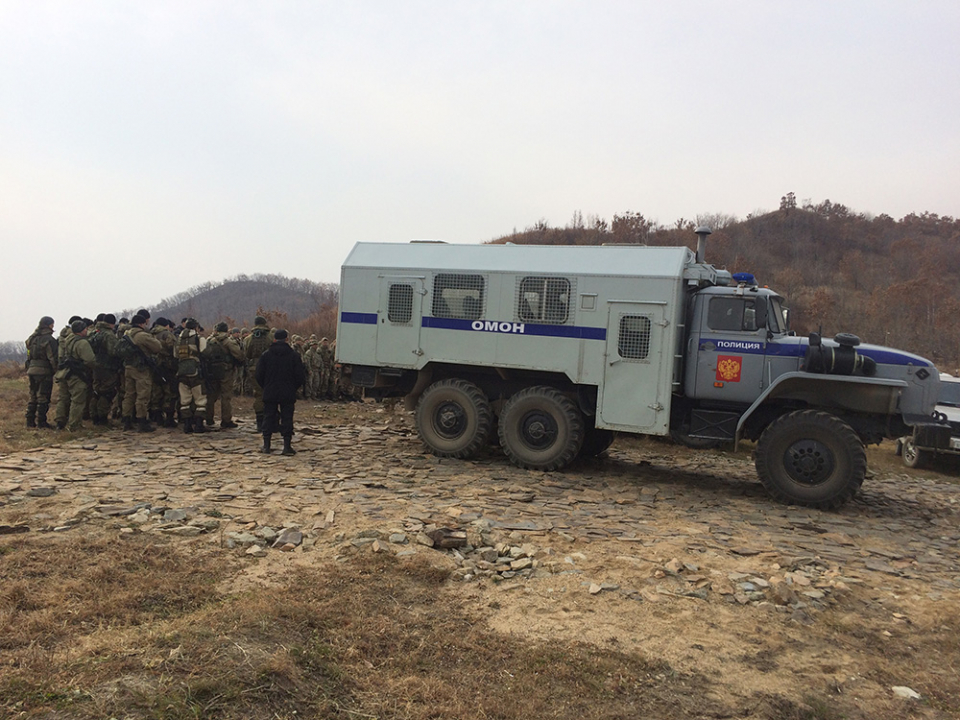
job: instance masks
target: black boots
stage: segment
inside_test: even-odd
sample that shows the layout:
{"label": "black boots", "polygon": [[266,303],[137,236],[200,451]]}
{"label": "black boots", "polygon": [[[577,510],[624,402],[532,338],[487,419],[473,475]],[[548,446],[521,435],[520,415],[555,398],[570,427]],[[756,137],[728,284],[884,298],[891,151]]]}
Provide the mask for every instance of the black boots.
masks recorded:
{"label": "black boots", "polygon": [[142,433],[145,432],[153,432],[155,429],[148,418],[140,418],[138,426],[138,431]]}
{"label": "black boots", "polygon": [[193,419],[195,433],[205,433],[204,419],[201,415],[196,415]]}
{"label": "black boots", "polygon": [[122,430],[129,431],[133,430],[133,418],[125,415],[122,419]]}
{"label": "black boots", "polygon": [[44,429],[52,429],[52,427],[47,420],[47,414],[49,405],[45,403],[39,403],[37,407],[37,427]]}
{"label": "black boots", "polygon": [[286,456],[291,456],[296,454],[296,451],[292,448],[291,443],[292,438],[289,436],[284,436],[283,441],[283,448],[280,454]]}
{"label": "black boots", "polygon": [[233,429],[239,427],[239,425],[231,420],[221,421],[220,427],[223,429]]}
{"label": "black boots", "polygon": [[263,433],[263,445],[260,451],[261,453],[268,454],[272,452],[271,443],[272,433]]}
{"label": "black boots", "polygon": [[169,428],[177,428],[177,422],[174,416],[174,411],[168,411],[166,414],[166,418],[163,424],[164,427]]}

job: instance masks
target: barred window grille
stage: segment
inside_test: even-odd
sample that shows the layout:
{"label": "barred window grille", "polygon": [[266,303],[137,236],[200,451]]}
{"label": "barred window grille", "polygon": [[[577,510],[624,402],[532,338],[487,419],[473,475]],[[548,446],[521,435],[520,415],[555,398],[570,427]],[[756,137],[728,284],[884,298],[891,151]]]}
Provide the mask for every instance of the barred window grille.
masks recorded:
{"label": "barred window grille", "polygon": [[414,288],[408,284],[391,284],[389,288],[388,303],[388,321],[394,324],[409,324],[412,318],[413,310]]}
{"label": "barred window grille", "polygon": [[568,321],[571,293],[571,283],[567,278],[536,276],[528,276],[520,279],[518,289],[517,316],[521,321],[540,322],[548,324],[563,324]]}
{"label": "barred window grille", "polygon": [[476,320],[481,318],[483,313],[484,287],[484,280],[482,276],[450,273],[442,273],[435,275],[432,304],[432,312],[434,317]]}
{"label": "barred window grille", "polygon": [[629,360],[644,360],[649,356],[651,337],[651,320],[648,316],[638,315],[623,315],[620,319],[618,342],[618,352],[622,359]]}

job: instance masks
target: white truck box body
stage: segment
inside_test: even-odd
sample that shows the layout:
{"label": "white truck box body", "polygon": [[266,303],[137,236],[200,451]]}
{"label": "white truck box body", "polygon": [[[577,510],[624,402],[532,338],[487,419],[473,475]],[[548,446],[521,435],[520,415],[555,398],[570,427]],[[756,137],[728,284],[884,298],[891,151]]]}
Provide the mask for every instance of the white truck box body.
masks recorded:
{"label": "white truck box body", "polygon": [[[380,366],[419,370],[429,363],[469,364],[502,369],[534,370],[563,373],[574,383],[599,386],[596,427],[668,434],[670,403],[681,351],[685,281],[706,272],[689,249],[636,246],[552,246],[358,243],[342,266],[337,361],[347,364],[371,364],[371,357]],[[525,303],[532,294],[524,291],[543,281],[568,289],[564,310],[548,317]],[[642,326],[640,349],[623,350],[622,330]],[[461,295],[470,295],[477,306],[467,308]],[[402,300],[402,309],[391,308],[391,301]],[[466,290],[447,287],[459,283],[469,286]]]}

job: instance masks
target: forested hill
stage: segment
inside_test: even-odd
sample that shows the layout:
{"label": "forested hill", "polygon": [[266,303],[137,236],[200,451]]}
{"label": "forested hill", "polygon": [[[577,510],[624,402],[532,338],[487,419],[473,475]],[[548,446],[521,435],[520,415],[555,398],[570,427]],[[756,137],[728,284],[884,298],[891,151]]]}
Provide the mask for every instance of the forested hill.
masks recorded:
{"label": "forested hill", "polygon": [[264,314],[276,326],[282,325],[297,333],[310,327],[310,332],[333,336],[335,330],[336,308],[338,300],[338,286],[334,284],[319,284],[308,280],[287,278],[279,275],[242,275],[217,283],[206,283],[165,299],[150,309],[152,318],[167,317],[178,322],[184,317],[195,317],[210,331],[216,322],[225,321],[233,327],[252,326],[255,315]]}
{"label": "forested hill", "polygon": [[828,200],[815,205],[808,202],[798,207],[792,194],[782,197],[780,209],[741,220],[724,215],[698,216],[695,221],[679,220],[671,227],[661,226],[632,211],[614,217],[611,222],[577,213],[567,227],[553,228],[541,221],[535,227],[490,241],[496,243],[571,244],[636,243],[661,246],[696,246],[695,225],[706,224],[714,229],[707,242],[706,261],[734,272],[752,272],[760,284],[768,286],[786,296],[793,329],[802,335],[821,327],[827,337],[839,332],[857,333],[863,342],[890,345],[933,359],[943,371],[955,372],[960,363],[960,220],[928,213],[911,214],[897,220],[885,215],[870,217]]}
{"label": "forested hill", "polygon": [[[272,327],[283,327],[294,333],[306,336],[314,333],[319,337],[335,338],[338,297],[339,293],[337,284],[319,284],[308,280],[258,274],[250,276],[242,275],[219,282],[208,282],[165,299],[148,309],[154,321],[162,316],[178,322],[185,317],[194,317],[210,332],[220,320],[233,327],[250,327],[258,314],[264,315]],[[27,356],[24,341],[0,342],[0,363],[11,362],[22,363]],[[117,317],[132,317],[139,307],[116,312]]]}

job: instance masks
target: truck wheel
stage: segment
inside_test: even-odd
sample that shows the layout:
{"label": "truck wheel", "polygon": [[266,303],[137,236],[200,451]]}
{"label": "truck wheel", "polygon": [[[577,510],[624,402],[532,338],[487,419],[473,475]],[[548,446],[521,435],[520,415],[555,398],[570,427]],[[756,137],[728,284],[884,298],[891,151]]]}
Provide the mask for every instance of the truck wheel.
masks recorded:
{"label": "truck wheel", "polygon": [[823,509],[836,509],[854,496],[862,484],[866,470],[866,455],[861,440],[851,427],[833,415],[816,411],[798,411],[780,417],[765,430],[759,440],[756,452],[756,469],[761,481],[771,496],[779,501]]}
{"label": "truck wheel", "polygon": [[493,425],[493,413],[489,402],[483,392],[473,383],[457,379],[446,379],[432,384],[421,396],[416,412],[416,423],[420,437],[433,453],[439,457],[468,458],[477,454],[485,445]]}
{"label": "truck wheel", "polygon": [[615,434],[611,430],[592,428],[585,431],[583,443],[579,452],[579,457],[595,457],[599,455],[609,448],[614,441]]}
{"label": "truck wheel", "polygon": [[501,445],[505,453],[514,464],[524,468],[543,470],[555,470],[566,466],[578,455],[584,438],[584,425],[582,416],[574,403],[556,389],[546,386],[536,386],[522,390],[511,397],[504,406],[499,419],[499,435]]}
{"label": "truck wheel", "polygon": [[905,466],[916,469],[926,467],[930,458],[928,453],[916,447],[913,438],[904,438],[901,454]]}

